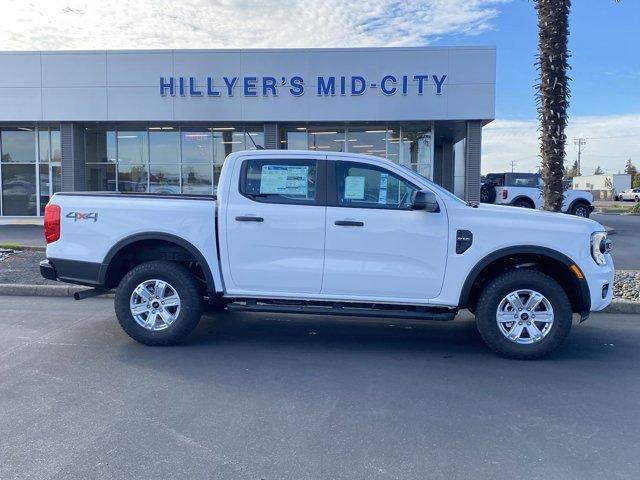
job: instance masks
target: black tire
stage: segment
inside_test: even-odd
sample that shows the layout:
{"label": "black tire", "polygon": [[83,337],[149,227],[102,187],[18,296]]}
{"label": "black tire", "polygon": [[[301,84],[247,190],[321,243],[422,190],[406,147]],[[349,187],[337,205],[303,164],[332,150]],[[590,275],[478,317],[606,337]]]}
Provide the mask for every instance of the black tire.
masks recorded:
{"label": "black tire", "polygon": [[[540,272],[532,270],[516,270],[502,274],[485,287],[481,294],[477,303],[476,318],[478,329],[485,343],[497,354],[507,358],[527,360],[541,358],[556,350],[563,342],[569,333],[572,325],[572,310],[570,302],[562,287],[552,278]],[[536,291],[545,296],[553,309],[554,321],[545,337],[535,343],[525,344],[519,344],[509,339],[501,332],[497,322],[496,315],[502,299],[510,293],[520,289],[528,289]]]}
{"label": "black tire", "polygon": [[480,191],[480,197],[481,203],[494,203],[496,198],[496,189],[494,185],[490,184],[482,184]]}
{"label": "black tire", "polygon": [[[137,266],[127,273],[121,281],[116,291],[115,298],[115,309],[118,320],[124,331],[133,339],[143,344],[155,346],[176,344],[182,341],[197,325],[202,315],[203,301],[200,287],[195,277],[183,266],[175,262],[163,261],[150,261]],[[146,329],[136,322],[130,308],[130,302],[134,289],[144,281],[155,279],[164,281],[170,284],[180,298],[180,309],[176,318],[166,329],[155,331]]]}
{"label": "black tire", "polygon": [[589,218],[590,212],[589,206],[587,203],[583,202],[578,202],[572,206],[571,211],[570,213],[573,215],[585,218]]}
{"label": "black tire", "polygon": [[516,207],[525,208],[534,208],[530,202],[526,200],[522,199],[518,200],[516,200],[512,205]]}
{"label": "black tire", "polygon": [[640,196],[636,195],[635,198],[635,202],[640,202]]}

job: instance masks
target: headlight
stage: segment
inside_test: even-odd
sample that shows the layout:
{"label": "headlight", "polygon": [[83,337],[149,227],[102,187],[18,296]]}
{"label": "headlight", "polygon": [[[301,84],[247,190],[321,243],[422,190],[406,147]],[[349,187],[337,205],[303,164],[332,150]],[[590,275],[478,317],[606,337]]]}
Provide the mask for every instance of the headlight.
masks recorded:
{"label": "headlight", "polygon": [[602,265],[606,265],[606,260],[605,255],[611,251],[611,240],[608,239],[606,232],[594,232],[591,237],[591,253],[593,258],[597,264]]}

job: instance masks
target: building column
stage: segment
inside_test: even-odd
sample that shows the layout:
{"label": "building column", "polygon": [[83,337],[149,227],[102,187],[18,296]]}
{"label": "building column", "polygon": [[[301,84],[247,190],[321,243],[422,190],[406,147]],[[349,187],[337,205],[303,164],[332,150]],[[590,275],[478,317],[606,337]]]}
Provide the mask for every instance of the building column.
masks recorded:
{"label": "building column", "polygon": [[61,139],[61,188],[63,192],[68,191],[82,191],[86,189],[85,184],[84,140],[84,130],[81,125],[73,123],[60,123]]}
{"label": "building column", "polygon": [[450,138],[443,142],[442,147],[441,179],[441,186],[451,192],[454,190],[454,171],[455,165],[454,165],[453,142]]}
{"label": "building column", "polygon": [[466,201],[475,202],[480,202],[480,191],[481,137],[482,125],[481,121],[467,121],[466,126],[465,159],[465,189],[464,193]]}
{"label": "building column", "polygon": [[265,142],[264,149],[279,149],[279,131],[277,123],[264,123],[264,134]]}

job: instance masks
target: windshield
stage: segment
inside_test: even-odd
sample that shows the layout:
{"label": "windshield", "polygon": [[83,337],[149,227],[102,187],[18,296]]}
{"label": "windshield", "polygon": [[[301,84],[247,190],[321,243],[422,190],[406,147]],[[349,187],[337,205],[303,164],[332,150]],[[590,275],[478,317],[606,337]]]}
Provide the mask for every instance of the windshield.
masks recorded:
{"label": "windshield", "polygon": [[460,203],[467,205],[467,202],[461,199],[442,187],[434,183],[434,182],[406,166],[401,164],[396,165],[400,167],[405,171],[419,178],[428,184],[430,188],[436,191],[440,194]]}

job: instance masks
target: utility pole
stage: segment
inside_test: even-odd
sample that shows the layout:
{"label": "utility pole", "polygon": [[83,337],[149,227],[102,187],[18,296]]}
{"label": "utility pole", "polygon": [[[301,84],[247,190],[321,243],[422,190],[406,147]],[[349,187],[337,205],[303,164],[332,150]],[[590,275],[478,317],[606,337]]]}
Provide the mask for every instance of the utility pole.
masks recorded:
{"label": "utility pole", "polygon": [[577,169],[577,173],[578,177],[580,175],[581,165],[581,152],[582,146],[586,145],[586,139],[584,138],[576,138],[578,139],[574,139],[574,145],[577,145],[578,147]]}
{"label": "utility pole", "polygon": [[511,171],[513,174],[514,170],[514,167],[517,162],[517,160],[511,160]]}

